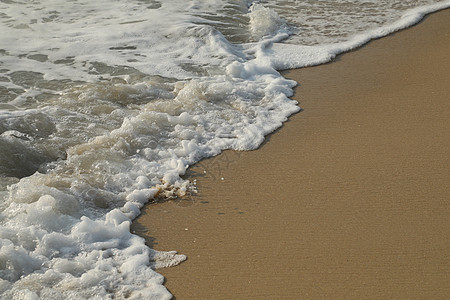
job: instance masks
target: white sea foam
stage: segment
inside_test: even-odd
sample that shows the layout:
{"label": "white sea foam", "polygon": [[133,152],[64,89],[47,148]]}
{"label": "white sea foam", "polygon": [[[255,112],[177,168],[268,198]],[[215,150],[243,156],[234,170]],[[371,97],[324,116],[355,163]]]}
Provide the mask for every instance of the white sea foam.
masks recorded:
{"label": "white sea foam", "polygon": [[262,4],[256,3],[250,7],[248,17],[249,15],[249,23],[250,31],[252,35],[256,40],[260,40],[265,37],[271,36],[281,32],[290,33],[289,29],[285,21],[279,17],[279,16],[274,10],[264,7]]}
{"label": "white sea foam", "polygon": [[426,14],[450,7],[450,1],[443,1],[441,2],[408,10],[401,15],[399,19],[392,23],[382,25],[358,34],[351,36],[342,42],[321,44],[308,46],[282,43],[275,43],[267,50],[270,54],[273,65],[279,70],[297,68],[325,63],[330,61],[339,54],[352,50],[365,44],[371,40],[379,38],[400,30],[411,26],[421,21]]}
{"label": "white sea foam", "polygon": [[[300,110],[290,98],[296,83],[282,77],[277,70],[327,62],[340,53],[419,21],[427,13],[450,6],[450,1],[399,1],[391,0],[369,1],[344,0],[334,1],[241,1],[213,0],[209,1],[153,0],[118,1],[72,1],[39,0],[0,2],[0,211],[0,291],[2,299],[72,299],[93,298],[168,299],[172,295],[162,286],[163,278],[153,269],[179,264],[186,257],[172,252],[160,252],[150,249],[142,238],[130,232],[130,224],[145,203],[158,197],[170,198],[185,195],[193,187],[182,178],[188,167],[203,158],[215,155],[225,149],[248,150],[258,148],[266,135],[282,125],[288,116]],[[343,21],[342,26],[329,29],[326,24],[333,21],[335,13]],[[364,9],[350,9],[357,4]]]}

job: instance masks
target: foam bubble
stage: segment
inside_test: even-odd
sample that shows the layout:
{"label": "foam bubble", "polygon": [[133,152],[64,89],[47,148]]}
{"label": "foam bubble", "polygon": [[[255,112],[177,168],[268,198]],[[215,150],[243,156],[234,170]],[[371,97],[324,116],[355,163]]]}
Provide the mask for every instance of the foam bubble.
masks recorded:
{"label": "foam bubble", "polygon": [[266,7],[259,3],[255,3],[249,8],[249,15],[250,21],[249,23],[251,35],[257,40],[259,40],[264,37],[274,35],[280,31],[289,32],[288,26],[284,20],[280,18],[276,11]]}

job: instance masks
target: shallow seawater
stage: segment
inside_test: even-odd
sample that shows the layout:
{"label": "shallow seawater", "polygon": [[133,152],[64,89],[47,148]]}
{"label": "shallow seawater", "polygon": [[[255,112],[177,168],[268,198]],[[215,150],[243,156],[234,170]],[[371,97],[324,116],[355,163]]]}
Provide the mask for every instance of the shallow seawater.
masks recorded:
{"label": "shallow seawater", "polygon": [[129,226],[144,204],[157,198],[175,198],[193,191],[192,185],[182,177],[188,167],[203,158],[213,156],[226,149],[249,150],[258,148],[265,136],[281,126],[300,107],[290,98],[296,83],[280,76],[279,70],[323,63],[331,60],[338,54],[418,22],[426,14],[450,6],[450,1],[346,0],[269,0],[265,1],[211,0],[58,1],[54,0],[18,1],[0,1],[0,294],[2,299],[171,298],[155,268],[174,266],[186,258],[174,252],[158,252],[149,248],[141,237],[130,233]]}

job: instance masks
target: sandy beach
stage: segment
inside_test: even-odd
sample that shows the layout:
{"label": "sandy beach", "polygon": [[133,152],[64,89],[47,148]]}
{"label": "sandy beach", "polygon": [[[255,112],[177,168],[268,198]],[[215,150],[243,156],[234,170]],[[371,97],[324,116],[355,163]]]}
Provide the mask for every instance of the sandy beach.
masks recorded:
{"label": "sandy beach", "polygon": [[372,299],[377,298],[446,299],[450,293],[450,70],[450,9],[429,16],[416,26],[372,42],[357,50],[341,55],[329,64],[285,72],[286,76],[299,83],[294,96],[302,110],[271,135],[260,149],[248,152],[226,151],[219,156],[202,161],[188,170],[187,177],[198,184],[198,194],[174,201],[148,205],[133,225],[133,230],[145,236],[148,244],[158,250],[175,250],[188,256],[188,260],[178,266],[159,270],[166,278],[166,286],[176,299]]}

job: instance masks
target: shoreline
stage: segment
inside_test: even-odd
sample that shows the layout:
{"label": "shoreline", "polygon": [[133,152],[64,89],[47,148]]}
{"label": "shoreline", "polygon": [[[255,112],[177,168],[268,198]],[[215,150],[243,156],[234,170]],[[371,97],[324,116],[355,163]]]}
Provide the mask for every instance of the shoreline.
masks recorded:
{"label": "shoreline", "polygon": [[450,155],[450,125],[448,121],[450,86],[448,51],[450,47],[450,8],[427,16],[419,24],[371,42],[360,48],[340,55],[332,63],[284,72],[285,76],[298,82],[293,98],[298,101],[302,111],[290,117],[283,127],[270,135],[258,150],[246,152],[225,151],[221,155],[204,160],[189,169],[186,176],[197,181],[199,194],[177,201],[147,205],[133,224],[133,229],[146,238],[148,245],[157,250],[175,250],[188,256],[188,260],[179,266],[157,270],[166,277],[166,286],[177,299],[322,298],[423,298],[444,299],[450,292],[450,271],[449,247],[450,228],[448,194]]}

